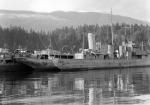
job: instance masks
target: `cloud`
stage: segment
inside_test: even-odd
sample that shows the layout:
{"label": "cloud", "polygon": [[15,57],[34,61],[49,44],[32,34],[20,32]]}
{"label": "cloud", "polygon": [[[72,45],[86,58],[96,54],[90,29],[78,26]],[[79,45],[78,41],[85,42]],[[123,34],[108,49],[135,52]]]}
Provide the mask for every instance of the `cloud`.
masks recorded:
{"label": "cloud", "polygon": [[13,10],[11,9],[16,10],[28,10],[30,7],[30,3],[33,1],[31,0],[0,0],[0,9],[8,9]]}

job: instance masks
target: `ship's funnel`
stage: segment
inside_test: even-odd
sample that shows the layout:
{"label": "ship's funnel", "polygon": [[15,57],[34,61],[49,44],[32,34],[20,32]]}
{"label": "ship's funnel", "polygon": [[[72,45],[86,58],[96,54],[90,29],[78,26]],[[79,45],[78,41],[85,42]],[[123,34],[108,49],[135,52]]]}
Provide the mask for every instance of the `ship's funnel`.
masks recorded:
{"label": "ship's funnel", "polygon": [[88,41],[89,49],[96,50],[95,35],[91,33],[88,33]]}

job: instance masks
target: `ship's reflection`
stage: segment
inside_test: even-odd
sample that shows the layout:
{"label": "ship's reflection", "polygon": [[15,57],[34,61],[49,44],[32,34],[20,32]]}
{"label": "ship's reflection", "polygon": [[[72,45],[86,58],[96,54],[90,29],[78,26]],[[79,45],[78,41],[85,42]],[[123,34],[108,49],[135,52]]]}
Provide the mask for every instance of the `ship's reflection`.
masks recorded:
{"label": "ship's reflection", "polygon": [[[150,102],[148,96],[150,96],[150,74],[149,69],[140,69],[132,70],[128,69],[124,69],[122,70],[103,70],[99,71],[97,70],[93,71],[75,72],[48,73],[46,72],[34,73],[23,79],[6,79],[11,75],[0,76],[1,77],[0,84],[0,100],[2,104],[6,104],[31,105],[45,105],[50,104],[55,105],[61,104],[66,105],[72,105],[70,104],[77,105],[116,105],[121,104],[126,105],[126,104],[130,105],[135,104],[143,104],[149,102]],[[13,75],[14,77],[18,76],[12,73],[11,76]],[[147,97],[148,98],[143,98],[143,97]]]}

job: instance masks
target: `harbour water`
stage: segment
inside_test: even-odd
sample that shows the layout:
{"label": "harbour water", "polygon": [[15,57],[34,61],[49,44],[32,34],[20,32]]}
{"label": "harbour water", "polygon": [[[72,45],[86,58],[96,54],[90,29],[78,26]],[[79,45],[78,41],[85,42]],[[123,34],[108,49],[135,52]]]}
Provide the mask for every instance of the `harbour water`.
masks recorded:
{"label": "harbour water", "polygon": [[21,72],[6,72],[0,73],[0,103],[3,105],[149,105],[150,103],[150,68],[138,68],[134,69],[130,69],[102,70],[97,70],[77,72],[58,72],[54,73],[50,72],[27,72],[29,73]]}

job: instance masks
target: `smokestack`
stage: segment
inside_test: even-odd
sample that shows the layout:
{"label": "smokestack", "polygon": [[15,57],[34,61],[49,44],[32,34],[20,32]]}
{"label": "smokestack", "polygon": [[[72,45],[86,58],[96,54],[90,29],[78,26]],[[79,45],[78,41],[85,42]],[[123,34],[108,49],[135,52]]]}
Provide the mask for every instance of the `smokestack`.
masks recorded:
{"label": "smokestack", "polygon": [[88,41],[89,49],[94,50],[96,50],[96,44],[95,39],[95,35],[91,33],[88,33]]}

